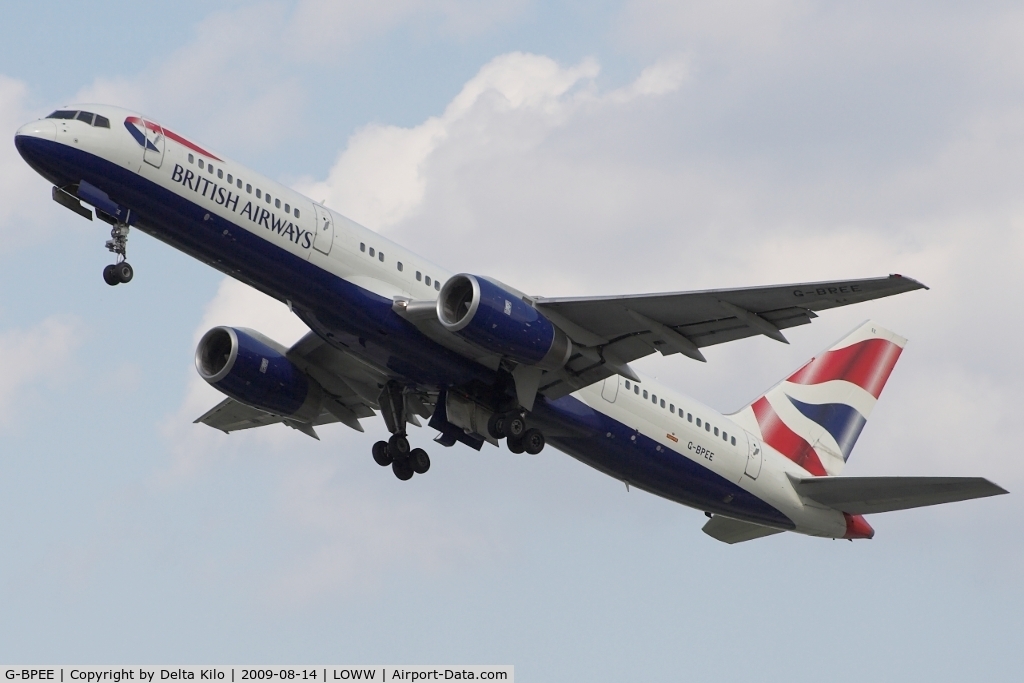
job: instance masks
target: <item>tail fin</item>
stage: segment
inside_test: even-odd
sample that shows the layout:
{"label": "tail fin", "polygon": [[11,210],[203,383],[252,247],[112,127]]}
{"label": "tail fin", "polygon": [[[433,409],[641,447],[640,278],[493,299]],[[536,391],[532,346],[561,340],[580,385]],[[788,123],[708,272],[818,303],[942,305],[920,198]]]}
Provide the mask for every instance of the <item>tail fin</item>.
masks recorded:
{"label": "tail fin", "polygon": [[755,435],[760,434],[764,442],[816,476],[835,475],[841,472],[907,340],[868,320],[825,352],[819,355],[733,416],[735,420]]}

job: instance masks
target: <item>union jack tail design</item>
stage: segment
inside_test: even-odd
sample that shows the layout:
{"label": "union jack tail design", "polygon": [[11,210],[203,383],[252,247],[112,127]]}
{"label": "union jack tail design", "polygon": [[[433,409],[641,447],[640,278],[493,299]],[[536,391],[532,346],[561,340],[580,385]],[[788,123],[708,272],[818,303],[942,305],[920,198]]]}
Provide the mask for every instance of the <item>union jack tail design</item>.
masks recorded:
{"label": "union jack tail design", "polygon": [[839,475],[907,341],[907,340],[868,320],[825,352],[812,359],[794,373],[733,416],[755,435],[760,434],[764,443],[796,463],[813,476]]}

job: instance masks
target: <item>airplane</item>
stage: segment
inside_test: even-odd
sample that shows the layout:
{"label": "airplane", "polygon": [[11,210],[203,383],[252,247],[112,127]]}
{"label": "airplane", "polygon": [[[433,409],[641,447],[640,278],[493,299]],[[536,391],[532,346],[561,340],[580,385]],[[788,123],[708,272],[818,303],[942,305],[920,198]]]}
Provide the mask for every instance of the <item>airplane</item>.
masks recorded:
{"label": "airplane", "polygon": [[439,433],[434,441],[447,448],[459,442],[476,450],[505,441],[509,452],[539,454],[547,444],[630,486],[705,512],[704,532],[721,542],[737,543],[787,531],[824,538],[871,539],[875,532],[863,515],[1003,494],[1006,490],[979,477],[847,477],[839,476],[907,340],[870,320],[740,410],[728,416],[636,373],[628,363],[655,353],[705,361],[701,348],[758,335],[788,344],[782,330],[810,323],[820,311],[922,289],[923,283],[900,275],[841,281],[637,295],[564,298],[533,297],[488,276],[450,272],[323,205],[198,144],[140,113],[107,104],[68,105],[17,130],[14,144],[28,165],[52,184],[52,199],[75,213],[112,226],[106,246],[115,256],[102,275],[111,287],[131,281],[135,272],[127,260],[128,235],[133,227],[286,304],[311,331],[289,348],[251,329],[217,326],[203,336],[194,355],[198,373],[227,397],[195,421],[226,433],[280,423],[318,439],[316,428],[335,422],[363,432],[360,420],[381,414],[391,437],[372,446],[372,459],[403,481],[427,472],[432,462],[425,449],[411,446],[407,426],[425,423]]}

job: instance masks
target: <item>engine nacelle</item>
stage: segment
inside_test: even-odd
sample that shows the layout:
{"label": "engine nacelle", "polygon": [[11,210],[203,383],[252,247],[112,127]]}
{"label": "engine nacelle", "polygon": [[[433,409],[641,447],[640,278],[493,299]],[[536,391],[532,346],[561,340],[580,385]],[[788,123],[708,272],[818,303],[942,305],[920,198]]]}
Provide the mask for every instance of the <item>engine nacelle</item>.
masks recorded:
{"label": "engine nacelle", "polygon": [[486,350],[506,356],[518,362],[548,370],[564,367],[572,352],[572,344],[565,334],[538,311],[520,298],[488,280],[468,274],[459,274],[449,279],[442,288],[437,303],[438,319],[444,327]]}
{"label": "engine nacelle", "polygon": [[202,378],[229,397],[256,408],[304,422],[310,422],[320,415],[323,395],[321,386],[297,367],[277,348],[275,343],[256,332],[243,328],[217,327],[208,331],[199,342],[195,357],[196,368]]}

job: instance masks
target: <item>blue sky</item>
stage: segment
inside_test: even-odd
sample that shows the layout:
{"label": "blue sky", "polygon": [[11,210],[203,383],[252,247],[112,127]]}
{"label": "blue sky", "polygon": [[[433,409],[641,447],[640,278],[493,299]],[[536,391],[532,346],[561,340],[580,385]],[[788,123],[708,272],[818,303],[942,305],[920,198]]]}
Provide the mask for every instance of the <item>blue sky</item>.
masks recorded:
{"label": "blue sky", "polygon": [[[706,366],[679,357],[646,359],[637,366],[720,410],[734,410],[869,316],[911,339],[846,469],[850,475],[981,475],[1017,492],[1024,480],[1018,449],[1024,210],[1024,15],[1013,4],[857,3],[494,2],[304,2],[53,3],[8,2],[0,12],[0,121],[9,133],[67,101],[97,100],[140,109],[171,128],[283,181],[455,271],[489,274],[528,292],[549,296],[693,289],[906,273],[932,289],[833,312],[789,334],[790,346],[756,338],[708,350]],[[213,324],[248,324],[287,344],[303,331],[286,310],[144,235],[134,234],[128,247],[137,278],[126,288],[102,283],[104,229],[62,209],[9,143],[0,157],[0,661],[54,663],[512,663],[521,680],[910,680],[1015,679],[1020,671],[1024,574],[1018,495],[873,517],[876,539],[852,544],[784,535],[729,548],[701,534],[703,514],[626,488],[550,448],[538,458],[431,445],[432,472],[403,484],[371,461],[369,447],[386,432],[378,419],[361,435],[340,426],[322,429],[320,443],[281,427],[225,437],[191,421],[219,399],[191,367],[195,342]]]}

